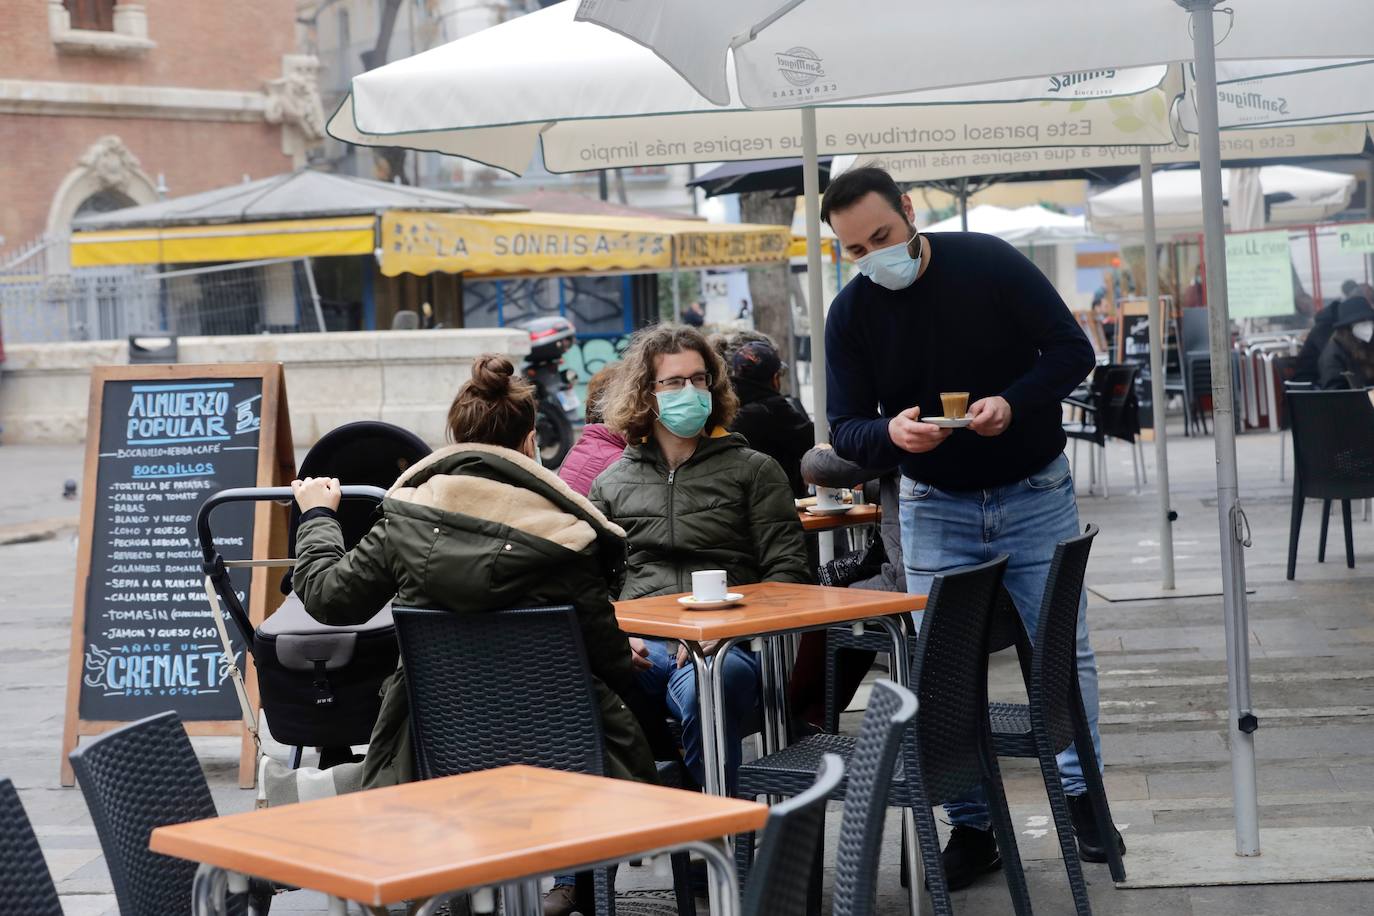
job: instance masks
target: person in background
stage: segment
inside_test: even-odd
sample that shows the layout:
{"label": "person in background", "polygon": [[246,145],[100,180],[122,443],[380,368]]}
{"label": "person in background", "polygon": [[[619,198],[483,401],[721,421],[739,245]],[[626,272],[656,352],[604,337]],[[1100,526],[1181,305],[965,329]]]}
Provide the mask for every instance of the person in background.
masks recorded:
{"label": "person in background", "polygon": [[1338,318],[1333,325],[1334,329],[1318,360],[1318,386],[1324,389],[1365,388],[1374,386],[1374,309],[1366,298],[1355,296],[1341,303]]}
{"label": "person in background", "polygon": [[[1317,383],[1319,379],[1318,362],[1335,329],[1335,324],[1339,319],[1341,302],[1337,299],[1318,312],[1299,352],[1293,382]],[[1355,282],[1347,280],[1342,289],[1348,287],[1353,291],[1356,287]]]}
{"label": "person in background", "polygon": [[558,476],[578,494],[587,495],[595,478],[620,458],[626,445],[625,439],[604,424],[603,409],[606,393],[621,363],[610,363],[594,374],[588,382],[586,396],[585,425],[581,435],[558,470]]}
{"label": "person in background", "polygon": [[[768,581],[810,583],[799,517],[785,474],[773,459],[748,447],[744,437],[726,431],[739,406],[720,357],[698,330],[680,325],[658,325],[636,332],[603,409],[605,422],[629,442],[623,457],[596,479],[589,496],[595,506],[626,529],[630,547],[627,576],[619,598],[632,599],[691,591],[694,570],[725,569],[728,586]],[[682,726],[685,763],[697,782],[705,782],[695,671],[684,648],[656,639],[635,645],[650,665],[638,675],[640,687]],[[733,791],[744,736],[757,730],[760,720],[760,666],[756,655],[738,646],[714,664],[724,664],[725,699],[723,712],[727,785]],[[716,647],[709,643],[702,648],[710,655]]]}
{"label": "person in background", "polygon": [[808,490],[801,473],[801,458],[814,444],[814,424],[800,403],[782,393],[782,381],[787,368],[770,341],[750,341],[736,350],[730,364],[730,381],[740,403],[740,408],[729,428],[733,432],[743,435],[752,448],[772,457],[783,469],[794,497],[804,497]]}
{"label": "person in background", "polygon": [[696,328],[700,328],[704,326],[705,322],[705,309],[704,304],[699,301],[694,301],[682,312],[681,319],[684,324]]}
{"label": "person in background", "polygon": [[[831,181],[820,209],[860,273],[834,298],[826,321],[827,407],[835,450],[844,458],[871,467],[900,466],[902,553],[910,593],[928,594],[934,576],[1004,554],[1010,557],[1003,580],[1028,632],[1035,632],[1056,542],[1081,533],[1063,432],[1061,401],[1095,368],[1094,350],[1054,287],[1029,259],[1003,240],[979,233],[917,233],[912,202],[883,169],[860,167]],[[1089,637],[1085,594],[1080,596],[1076,644],[1077,672],[1096,759],[1080,760],[1072,748],[1057,758],[1082,859],[1106,862],[1106,842],[1125,850],[1118,833],[1101,838],[1083,780],[1084,767],[1101,767],[1096,661]],[[976,793],[945,807],[953,828],[941,859],[951,891],[1002,865],[985,800]],[[941,392],[969,392],[969,428],[953,430],[922,421],[942,413]]]}
{"label": "person in background", "polygon": [[727,369],[731,366],[736,352],[747,343],[758,341],[774,346],[772,339],[764,333],[751,329],[733,329],[728,331],[713,333],[707,339],[710,344],[720,356]]}
{"label": "person in background", "polygon": [[[817,572],[819,585],[896,592],[906,592],[906,574],[902,559],[899,499],[900,472],[896,467],[870,470],[839,456],[828,443],[812,447],[801,459],[802,478],[809,484],[824,487],[853,489],[861,485],[868,500],[878,499],[883,515],[878,534],[865,548],[823,564]],[[810,631],[801,636],[789,691],[789,703],[798,720],[798,726],[815,731],[822,730],[824,714],[824,665],[826,650],[826,631]],[[874,652],[845,649],[837,657],[836,704],[841,711],[848,706],[872,664]]]}

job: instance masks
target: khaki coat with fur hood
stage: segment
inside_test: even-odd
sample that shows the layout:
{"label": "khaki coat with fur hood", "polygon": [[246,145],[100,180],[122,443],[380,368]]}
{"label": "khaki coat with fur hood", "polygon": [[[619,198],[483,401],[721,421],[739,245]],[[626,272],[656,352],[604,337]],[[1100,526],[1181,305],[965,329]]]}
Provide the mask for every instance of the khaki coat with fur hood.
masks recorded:
{"label": "khaki coat with fur hood", "polygon": [[[460,444],[437,451],[407,471],[390,490],[381,507],[382,518],[353,550],[345,551],[340,527],[327,511],[314,510],[299,528],[294,585],[307,610],[320,621],[337,625],[362,623],[393,599],[400,606],[439,608],[458,613],[477,613],[520,607],[574,605],[601,703],[608,775],[653,781],[655,769],[647,741],[620,694],[634,685],[628,640],[618,627],[611,602],[624,574],[625,533],[549,471],[519,452],[493,446]],[[383,702],[364,764],[364,788],[388,785],[415,779],[404,671],[399,669],[383,686]],[[512,664],[538,662],[513,658]]]}

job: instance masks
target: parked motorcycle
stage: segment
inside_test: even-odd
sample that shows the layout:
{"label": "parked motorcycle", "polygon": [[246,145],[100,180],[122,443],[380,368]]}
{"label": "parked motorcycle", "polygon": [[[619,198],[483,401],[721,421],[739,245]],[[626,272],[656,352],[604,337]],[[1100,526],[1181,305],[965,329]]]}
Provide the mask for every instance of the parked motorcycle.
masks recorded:
{"label": "parked motorcycle", "polygon": [[573,371],[561,367],[563,355],[575,344],[576,330],[572,322],[560,316],[530,318],[511,325],[530,334],[531,349],[523,368],[524,375],[535,385],[538,402],[536,422],[536,436],[541,464],[552,469],[560,466],[575,442],[577,429],[583,422],[579,415],[581,404],[574,388],[579,376]]}

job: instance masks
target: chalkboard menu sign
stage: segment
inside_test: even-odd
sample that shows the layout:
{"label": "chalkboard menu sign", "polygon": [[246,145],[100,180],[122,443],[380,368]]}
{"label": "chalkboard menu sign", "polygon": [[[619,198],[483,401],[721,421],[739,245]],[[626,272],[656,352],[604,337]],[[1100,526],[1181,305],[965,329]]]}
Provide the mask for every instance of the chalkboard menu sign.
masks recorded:
{"label": "chalkboard menu sign", "polygon": [[[194,734],[198,724],[214,724],[206,733],[231,734],[227,727],[240,720],[239,704],[207,599],[195,526],[196,512],[207,496],[224,488],[279,484],[291,474],[290,436],[280,437],[282,389],[279,365],[110,367],[94,370],[76,612],[73,623],[73,667],[80,666],[68,686],[68,752],[79,734],[97,733],[114,724],[174,710]],[[272,524],[271,507],[246,503],[226,505],[214,515],[216,542],[231,559],[250,558]],[[256,621],[265,613],[266,590],[254,587],[254,570],[231,572],[234,587]],[[247,661],[242,637],[229,627],[240,667]],[[286,462],[277,460],[284,446]]]}
{"label": "chalkboard menu sign", "polygon": [[[1141,367],[1136,381],[1137,397],[1141,426],[1147,429],[1153,428],[1152,368],[1150,362],[1148,300],[1132,300],[1121,302],[1118,323],[1118,362]],[[1171,297],[1161,296],[1161,314],[1166,317],[1162,353],[1167,376],[1181,376],[1179,355]]]}

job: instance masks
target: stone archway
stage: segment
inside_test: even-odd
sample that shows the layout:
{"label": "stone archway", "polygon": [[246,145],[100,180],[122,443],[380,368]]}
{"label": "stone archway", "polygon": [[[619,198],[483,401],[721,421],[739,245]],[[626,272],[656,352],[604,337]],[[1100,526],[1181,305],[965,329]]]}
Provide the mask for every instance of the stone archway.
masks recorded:
{"label": "stone archway", "polygon": [[48,249],[47,268],[49,275],[67,274],[70,269],[70,252],[65,240],[71,233],[72,221],[78,213],[101,212],[119,207],[152,203],[158,200],[155,184],[141,168],[139,161],[118,136],[108,135],[99,139],[79,158],[77,166],[61,182],[51,202],[46,228],[47,237],[55,242]]}

